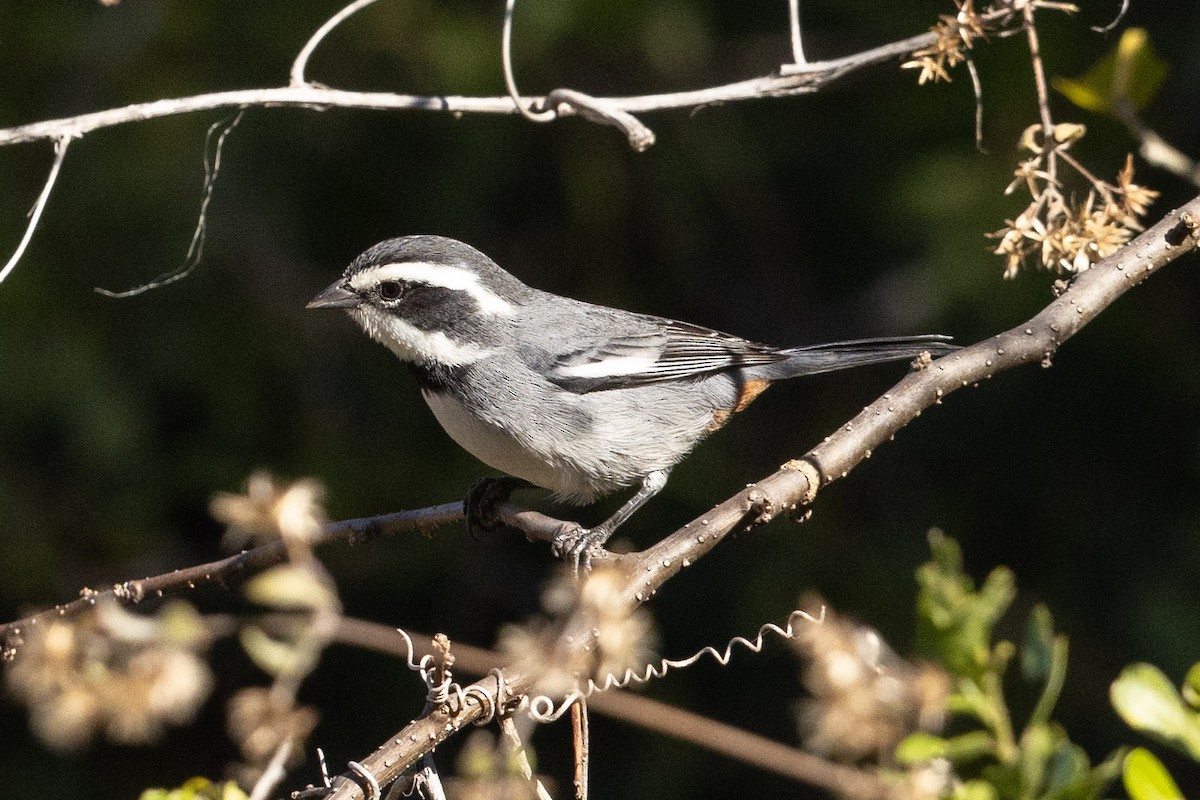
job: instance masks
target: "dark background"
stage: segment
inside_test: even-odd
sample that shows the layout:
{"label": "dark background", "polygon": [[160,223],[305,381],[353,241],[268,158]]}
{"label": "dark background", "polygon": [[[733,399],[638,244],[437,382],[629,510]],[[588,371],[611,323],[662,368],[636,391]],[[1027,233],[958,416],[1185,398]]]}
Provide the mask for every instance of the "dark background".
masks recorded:
{"label": "dark background", "polygon": [[[182,263],[199,205],[204,131],[227,112],[193,114],[98,131],[75,143],[30,249],[0,291],[0,619],[101,586],[219,557],[220,530],[205,511],[213,491],[238,489],[253,468],[323,480],[335,519],[455,501],[486,470],[441,433],[402,366],[340,315],[306,313],[302,306],[371,243],[400,233],[435,232],[469,241],[531,284],[584,299],[677,317],[782,345],[873,335],[946,332],[966,344],[1021,322],[1050,300],[1050,276],[1033,272],[1007,283],[984,235],[1025,207],[1020,194],[1004,197],[1021,131],[1037,119],[1025,41],[1015,36],[977,49],[986,102],[985,153],[975,151],[970,80],[917,88],[915,72],[882,64],[811,96],[644,115],[659,143],[636,155],[615,130],[575,120],[539,126],[515,117],[253,108],[227,142],[202,263],[188,279],[130,300],[111,300],[92,291],[132,287]],[[1062,349],[1049,370],[1026,367],[949,398],[823,495],[803,528],[784,521],[731,541],[670,584],[651,605],[671,657],[784,618],[806,588],[879,629],[901,653],[912,644],[913,570],[927,555],[925,530],[937,525],[962,542],[973,575],[1007,563],[1022,588],[1008,636],[1034,601],[1046,602],[1071,638],[1071,668],[1057,717],[1096,760],[1133,736],[1107,706],[1107,686],[1125,663],[1149,659],[1177,680],[1200,655],[1200,369],[1196,261],[1192,256],[1130,293]],[[111,9],[81,0],[0,0],[0,127],[160,98],[285,83],[293,55],[340,2],[125,1]],[[567,85],[599,96],[704,87],[765,74],[790,57],[785,2],[522,2],[516,18],[516,70],[526,94]],[[350,614],[489,646],[499,625],[531,615],[553,562],[547,550],[512,534],[476,541],[458,527],[324,552]],[[309,78],[335,87],[429,93],[498,95],[501,3],[384,1],[363,12],[327,38],[309,65]],[[810,447],[902,375],[897,366],[817,377],[775,389],[677,469],[667,490],[621,532],[642,546]],[[32,740],[21,708],[0,703],[0,769],[7,796],[123,798],[200,773],[217,777],[234,754],[219,722],[223,697],[237,685],[266,681],[230,643],[214,650],[220,692],[197,721],[152,750],[97,746],[80,756],[53,756]],[[594,718],[595,797],[807,796],[803,787],[672,741]],[[335,765],[363,755],[421,710],[418,681],[394,661],[334,647],[303,691],[325,714],[314,739]],[[762,655],[676,675],[652,688],[655,695],[783,740],[794,741],[795,662],[775,644]],[[1185,152],[1200,156],[1200,8],[1188,0],[1135,0],[1124,25],[1144,25],[1172,71],[1146,119]],[[951,4],[811,1],[803,8],[809,58],[836,57],[921,32]],[[1095,2],[1075,17],[1040,15],[1049,72],[1078,76],[1118,40],[1088,29],[1111,21],[1119,2]],[[52,158],[49,143],[0,149],[0,251],[11,253]],[[1057,118],[1086,122],[1091,133],[1073,151],[1110,180],[1134,145],[1121,127],[1055,99]],[[540,767],[565,780],[569,734],[562,724],[538,733]],[[1163,192],[1152,219],[1195,194],[1195,187],[1140,163],[1139,178]],[[206,610],[231,607],[232,597],[216,591],[195,598]],[[602,519],[618,499],[578,512],[585,522]],[[316,780],[311,762],[290,784]]]}

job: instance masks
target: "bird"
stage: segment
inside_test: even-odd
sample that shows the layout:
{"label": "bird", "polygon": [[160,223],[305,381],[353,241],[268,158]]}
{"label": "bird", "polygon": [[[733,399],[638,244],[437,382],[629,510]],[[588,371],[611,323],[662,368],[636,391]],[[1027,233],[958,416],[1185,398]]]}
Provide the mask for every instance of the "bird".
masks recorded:
{"label": "bird", "polygon": [[[673,468],[700,443],[776,381],[864,365],[945,354],[956,348],[945,335],[861,339],[780,349],[690,323],[580,301],[530,287],[474,247],[446,236],[421,234],[388,239],[373,246],[354,259],[342,276],[307,303],[308,309],[343,309],[369,335],[409,365],[426,403],[447,434],[474,457],[507,476],[485,485],[506,495],[513,487],[531,485],[551,490],[559,501],[583,505],[622,488],[635,491],[610,517],[590,528],[571,523],[554,537],[553,550],[560,557],[586,566],[618,527],[663,489]],[[490,493],[473,491],[465,504],[469,526],[476,501]]]}

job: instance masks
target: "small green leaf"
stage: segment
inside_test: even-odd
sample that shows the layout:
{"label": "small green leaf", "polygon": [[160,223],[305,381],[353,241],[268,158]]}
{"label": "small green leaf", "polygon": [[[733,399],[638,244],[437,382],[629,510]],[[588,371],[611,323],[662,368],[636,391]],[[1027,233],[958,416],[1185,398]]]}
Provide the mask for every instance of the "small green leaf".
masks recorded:
{"label": "small green leaf", "polygon": [[895,756],[899,763],[908,765],[923,763],[938,758],[944,757],[948,748],[948,741],[941,737],[922,732],[916,732],[904,738],[897,746]]}
{"label": "small green leaf", "polygon": [[1166,65],[1154,52],[1145,28],[1133,28],[1125,30],[1115,49],[1091,67],[1085,75],[1075,79],[1055,77],[1053,83],[1056,89],[1076,105],[1090,111],[1112,115],[1116,114],[1122,105],[1129,105],[1135,110],[1141,109],[1150,103],[1165,78],[1167,71]]}
{"label": "small green leaf", "polygon": [[1049,675],[1053,659],[1054,639],[1053,620],[1049,609],[1043,604],[1038,603],[1033,609],[1027,621],[1025,638],[1021,654],[1021,671],[1024,678],[1031,681],[1042,681]]}
{"label": "small green leaf", "polygon": [[1085,752],[1081,748],[1067,740],[1064,734],[1048,759],[1044,783],[1044,795],[1049,798],[1057,798],[1068,796],[1088,779],[1090,772],[1090,763]]}
{"label": "small green leaf", "polygon": [[1123,781],[1127,792],[1133,800],[1184,800],[1184,796],[1161,761],[1149,751],[1142,748],[1135,748],[1125,758],[1123,772]]}
{"label": "small green leaf", "polygon": [[981,780],[971,780],[962,784],[955,789],[952,796],[954,800],[997,800],[998,796],[997,790],[991,783]]}
{"label": "small green leaf", "polygon": [[1191,667],[1185,677],[1181,690],[1181,694],[1183,698],[1193,709],[1200,710],[1200,661]]}
{"label": "small green leaf", "polygon": [[1127,666],[1110,688],[1111,700],[1116,710],[1132,728],[1169,737],[1178,736],[1186,724],[1186,711],[1174,687],[1163,673],[1151,664],[1140,663]]}
{"label": "small green leaf", "polygon": [[139,800],[247,800],[247,794],[233,781],[217,784],[204,777],[194,777],[189,779],[179,788],[170,790],[161,788],[146,789],[139,795]]}
{"label": "small green leaf", "polygon": [[1041,794],[1041,788],[1045,782],[1047,765],[1056,747],[1058,737],[1048,725],[1040,724],[1027,726],[1020,740],[1019,757],[1020,783],[1024,796],[1035,797]]}
{"label": "small green leaf", "polygon": [[238,632],[243,649],[259,668],[271,675],[306,673],[311,668],[311,649],[275,639],[255,625],[246,625]]}
{"label": "small green leaf", "polygon": [[913,733],[901,741],[896,750],[896,760],[903,764],[919,764],[939,758],[946,758],[956,763],[969,761],[994,752],[994,739],[988,732],[980,730],[970,732],[950,738],[945,738],[922,732]]}

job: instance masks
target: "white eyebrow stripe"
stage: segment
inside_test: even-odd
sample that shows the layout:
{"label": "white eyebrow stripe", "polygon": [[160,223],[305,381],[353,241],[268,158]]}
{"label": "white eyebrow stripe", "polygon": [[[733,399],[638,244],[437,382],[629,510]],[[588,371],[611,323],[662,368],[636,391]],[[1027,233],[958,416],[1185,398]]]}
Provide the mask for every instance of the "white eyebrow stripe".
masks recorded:
{"label": "white eyebrow stripe", "polygon": [[648,356],[623,356],[606,358],[593,362],[559,368],[554,371],[563,377],[592,378],[600,378],[635,375],[650,372],[656,363],[656,359]]}
{"label": "white eyebrow stripe", "polygon": [[381,265],[366,269],[350,277],[350,287],[356,291],[361,291],[380,282],[391,280],[418,283],[465,292],[476,301],[481,311],[487,314],[509,316],[514,312],[513,305],[481,284],[479,276],[470,270],[451,265],[423,262],[400,262]]}

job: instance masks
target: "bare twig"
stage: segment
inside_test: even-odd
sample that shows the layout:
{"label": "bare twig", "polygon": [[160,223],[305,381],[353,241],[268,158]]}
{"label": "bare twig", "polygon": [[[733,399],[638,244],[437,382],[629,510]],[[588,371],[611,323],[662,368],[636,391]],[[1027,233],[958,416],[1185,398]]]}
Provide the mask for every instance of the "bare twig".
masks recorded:
{"label": "bare twig", "polygon": [[[511,97],[470,97],[447,95],[417,95],[346,91],[307,84],[292,86],[238,90],[160,100],[57,119],[0,129],[0,146],[26,142],[82,136],[99,129],[164,117],[220,108],[240,108],[245,106],[327,108],[355,108],[373,110],[429,111],[454,114],[469,113],[509,114],[517,112]],[[822,86],[856,70],[903,56],[935,42],[935,34],[929,32],[838,59],[784,67],[779,73],[697,90],[648,95],[600,98],[611,107],[632,114],[815,92]],[[535,107],[543,107],[546,97],[525,98]],[[559,116],[569,116],[576,112],[560,109]]]}
{"label": "bare twig", "polygon": [[378,0],[355,0],[328,19],[309,39],[299,53],[294,61],[290,71],[290,86],[304,86],[309,84],[304,75],[309,59],[319,44],[332,30],[358,11],[372,4]]}
{"label": "bare twig", "polygon": [[535,111],[533,105],[527,106],[522,101],[517,88],[512,65],[512,28],[515,9],[515,0],[506,0],[505,12],[502,29],[502,67],[506,87],[516,111],[528,120],[535,122],[545,122],[553,120],[558,116],[556,111],[552,108]]}
{"label": "bare twig", "polygon": [[12,256],[0,271],[0,282],[2,282],[15,267],[21,258],[31,239],[46,205],[65,158],[68,147],[72,137],[66,133],[55,137],[45,138],[56,138],[55,149],[55,157],[43,188],[36,201],[30,213],[30,219],[25,231]]}
{"label": "bare twig", "polygon": [[[30,616],[0,625],[0,647],[18,637],[28,629],[80,613],[95,606],[100,600],[112,598],[125,605],[134,605],[151,596],[158,597],[190,591],[201,585],[220,585],[239,580],[282,562],[287,555],[283,541],[275,541],[220,560],[143,579],[127,581],[105,590],[83,589],[78,599]],[[462,503],[452,503],[410,511],[404,511],[378,517],[347,520],[328,524],[315,545],[345,538],[352,543],[367,541],[377,537],[415,529],[426,530],[462,519]]]}
{"label": "bare twig", "polygon": [[286,772],[285,765],[291,753],[294,741],[289,737],[281,742],[263,773],[255,784],[248,800],[266,800],[275,787],[284,779]]}
{"label": "bare twig", "polygon": [[[502,734],[508,739],[516,754],[518,764],[524,778],[534,783],[535,791],[539,800],[552,800],[552,797],[542,781],[534,774],[528,754],[514,720],[511,716],[502,717],[499,724]],[[498,656],[494,663],[499,663]]]}
{"label": "bare twig", "polygon": [[1054,125],[1049,106],[1049,97],[1043,62],[1041,57],[1039,40],[1034,19],[1034,5],[1030,3],[1023,7],[1024,29],[1027,37],[1034,77],[1040,119],[1043,131],[1043,140],[1045,149],[1049,189],[1057,185],[1057,159],[1058,149],[1055,145]]}
{"label": "bare twig", "polygon": [[788,0],[789,10],[789,25],[790,37],[794,63],[800,65],[806,64],[806,60],[803,49],[801,31],[800,19],[799,0]]}
{"label": "bare twig", "polygon": [[243,118],[246,109],[241,109],[233,116],[214,123],[210,126],[206,135],[203,161],[205,174],[197,223],[182,265],[132,289],[121,291],[113,291],[97,287],[93,291],[111,298],[124,298],[137,295],[170,284],[187,277],[199,263],[203,253],[207,230],[207,218],[208,208],[215,191],[216,181],[221,169],[222,156],[226,140]]}
{"label": "bare twig", "polygon": [[590,735],[588,715],[588,700],[580,699],[571,706],[572,737],[575,756],[574,775],[574,795],[577,800],[588,800],[589,793],[588,784],[588,771],[590,756]]}

